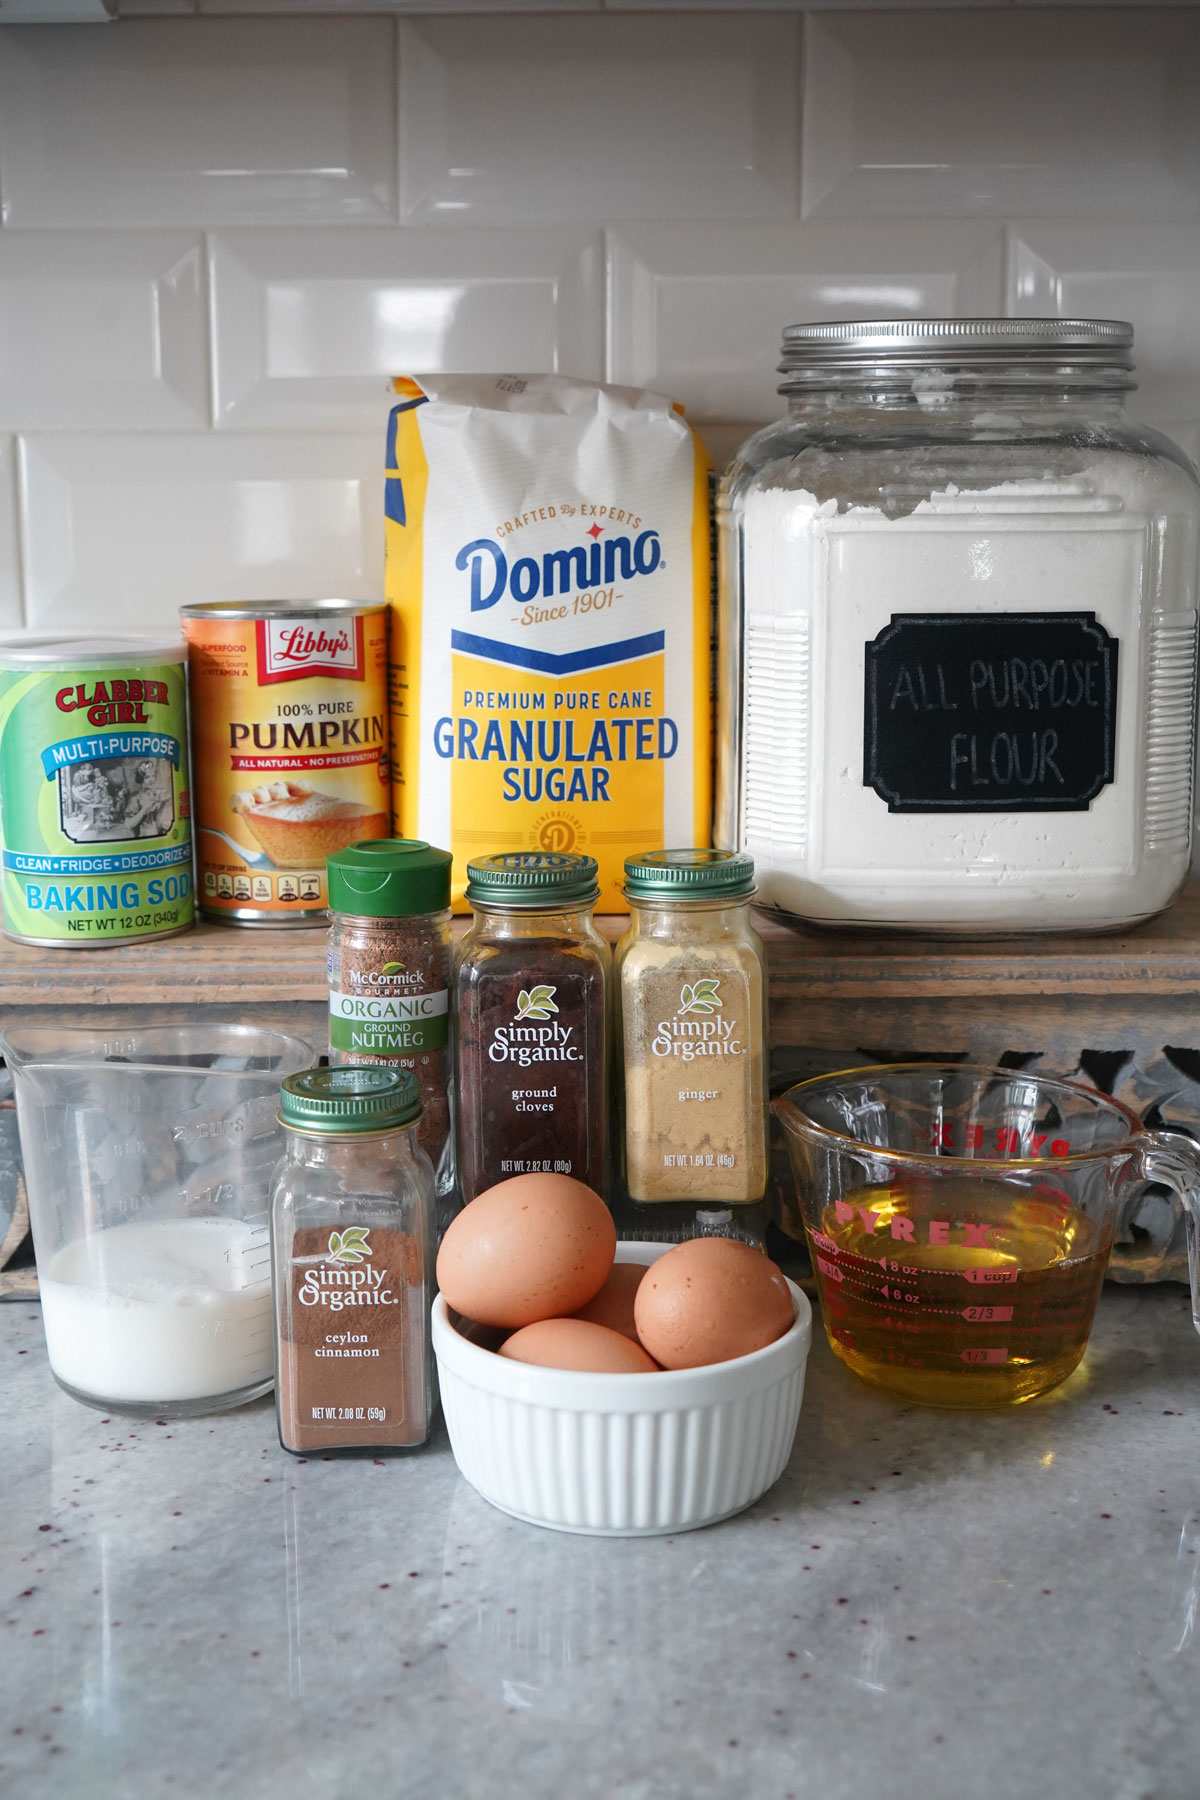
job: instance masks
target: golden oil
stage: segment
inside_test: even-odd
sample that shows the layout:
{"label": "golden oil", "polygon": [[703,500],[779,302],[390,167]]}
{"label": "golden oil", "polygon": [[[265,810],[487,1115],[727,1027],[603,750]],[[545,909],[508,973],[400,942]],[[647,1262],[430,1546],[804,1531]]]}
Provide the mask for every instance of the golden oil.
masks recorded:
{"label": "golden oil", "polygon": [[834,1352],[860,1376],[908,1400],[943,1407],[984,1407],[1026,1400],[1066,1379],[1083,1356],[1108,1258],[1112,1225],[1099,1226],[1045,1181],[941,1176],[857,1190],[823,1209],[821,1230],[809,1233],[827,1332]]}

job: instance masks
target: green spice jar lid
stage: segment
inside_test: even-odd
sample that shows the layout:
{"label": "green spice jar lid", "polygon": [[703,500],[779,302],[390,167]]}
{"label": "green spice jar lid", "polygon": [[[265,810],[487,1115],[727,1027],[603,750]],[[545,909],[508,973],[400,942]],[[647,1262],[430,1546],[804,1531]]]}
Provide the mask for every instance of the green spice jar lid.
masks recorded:
{"label": "green spice jar lid", "polygon": [[452,853],[433,847],[421,840],[387,838],[361,841],[330,855],[327,860],[329,910],[350,915],[377,917],[406,917],[446,910],[450,905]]}
{"label": "green spice jar lid", "polygon": [[755,891],[753,858],[747,853],[696,848],[667,850],[625,858],[625,891],[627,899],[716,901],[749,898]]}
{"label": "green spice jar lid", "polygon": [[283,1125],[311,1132],[345,1133],[382,1131],[413,1123],[420,1118],[422,1110],[418,1078],[408,1070],[352,1066],[335,1068],[314,1068],[286,1077],[282,1085],[278,1118]]}
{"label": "green spice jar lid", "polygon": [[537,907],[593,901],[599,897],[598,866],[595,858],[584,854],[540,852],[511,852],[492,855],[468,862],[465,896],[468,902]]}

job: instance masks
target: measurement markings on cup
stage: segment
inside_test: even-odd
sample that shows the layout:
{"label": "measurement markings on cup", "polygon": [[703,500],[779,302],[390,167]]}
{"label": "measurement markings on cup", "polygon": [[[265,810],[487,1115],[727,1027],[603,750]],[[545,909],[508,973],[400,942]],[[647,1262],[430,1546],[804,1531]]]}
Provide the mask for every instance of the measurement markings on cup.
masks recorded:
{"label": "measurement markings on cup", "polygon": [[[1012,1324],[1016,1305],[986,1304],[936,1306],[921,1290],[921,1277],[926,1271],[881,1257],[875,1258],[845,1249],[822,1232],[813,1232],[814,1262],[820,1275],[840,1289],[836,1302],[831,1294],[828,1302],[835,1313],[841,1314],[849,1303],[887,1315],[879,1323],[900,1330],[921,1330],[911,1313],[911,1323],[893,1315],[895,1307],[912,1307],[921,1318],[943,1317],[961,1319],[966,1326]],[[964,1269],[938,1271],[942,1275],[958,1275],[974,1287],[1016,1284],[1019,1270],[973,1265]],[[1009,1361],[1008,1346],[984,1346],[959,1349],[957,1359],[970,1366],[1001,1366]],[[922,1359],[905,1356],[903,1360],[914,1367],[922,1365]],[[835,1335],[845,1335],[835,1326]]]}
{"label": "measurement markings on cup", "polygon": [[[925,1315],[968,1316],[953,1307],[939,1307],[930,1305],[919,1292],[884,1280],[881,1284],[870,1278],[888,1274],[887,1259],[865,1258],[840,1249],[833,1252],[834,1257],[859,1266],[855,1272],[869,1276],[867,1282],[853,1281],[837,1261],[821,1256],[815,1258],[818,1269],[827,1279],[843,1285],[862,1304],[886,1310],[897,1304],[918,1306]],[[918,1278],[921,1271],[901,1265],[891,1265],[898,1273]],[[1011,1317],[1011,1309],[996,1309],[996,1316]],[[979,1308],[981,1315],[993,1309]],[[814,1233],[814,1242],[821,1242],[820,1238]]]}

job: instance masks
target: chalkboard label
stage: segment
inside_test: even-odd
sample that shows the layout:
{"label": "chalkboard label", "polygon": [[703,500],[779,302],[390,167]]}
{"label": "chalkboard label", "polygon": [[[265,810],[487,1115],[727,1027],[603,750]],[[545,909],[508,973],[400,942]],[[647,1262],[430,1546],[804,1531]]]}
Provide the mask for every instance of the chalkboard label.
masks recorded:
{"label": "chalkboard label", "polygon": [[1114,777],[1118,644],[1090,612],[1042,614],[898,614],[865,648],[864,785],[872,787],[892,812],[1083,811]]}

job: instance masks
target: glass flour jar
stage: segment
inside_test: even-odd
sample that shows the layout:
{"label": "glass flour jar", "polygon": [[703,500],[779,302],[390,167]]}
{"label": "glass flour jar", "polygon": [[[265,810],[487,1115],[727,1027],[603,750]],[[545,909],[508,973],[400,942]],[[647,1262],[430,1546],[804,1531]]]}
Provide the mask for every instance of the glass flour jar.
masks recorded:
{"label": "glass flour jar", "polygon": [[1186,876],[1191,845],[1197,626],[1196,587],[1200,485],[1186,456],[1166,438],[1123,417],[1132,378],[1132,327],[1116,320],[967,319],[810,323],[785,331],[782,369],[790,416],[748,440],[729,469],[720,493],[721,627],[716,843],[754,855],[762,905],[821,924],[951,931],[1113,930],[1169,906]]}

